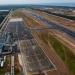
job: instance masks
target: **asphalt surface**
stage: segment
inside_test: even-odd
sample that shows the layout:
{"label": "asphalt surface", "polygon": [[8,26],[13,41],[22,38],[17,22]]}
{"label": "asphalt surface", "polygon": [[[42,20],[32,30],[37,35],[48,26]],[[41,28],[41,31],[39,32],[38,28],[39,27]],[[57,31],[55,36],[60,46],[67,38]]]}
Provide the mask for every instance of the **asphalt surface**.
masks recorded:
{"label": "asphalt surface", "polygon": [[[23,66],[22,65],[24,72],[24,74],[30,73],[34,73],[32,74],[36,73],[40,73],[44,71],[54,70],[55,68],[54,64],[52,63],[50,59],[49,60],[43,51],[37,44],[31,33],[31,32],[22,21],[11,22],[9,21],[3,33],[3,36],[6,37],[6,33],[9,33],[7,34],[12,33],[13,35],[11,38],[9,34],[8,42],[13,36],[13,43],[18,42],[16,43],[20,43],[20,48],[21,50],[20,51],[22,56]],[[21,45],[23,44],[22,40],[23,41],[24,39],[25,43],[22,47]]]}

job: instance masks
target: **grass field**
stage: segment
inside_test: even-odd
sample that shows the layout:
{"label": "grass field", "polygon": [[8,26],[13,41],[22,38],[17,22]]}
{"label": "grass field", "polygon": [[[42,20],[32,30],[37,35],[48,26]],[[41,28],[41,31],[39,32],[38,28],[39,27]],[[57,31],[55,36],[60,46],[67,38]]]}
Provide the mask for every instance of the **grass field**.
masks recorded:
{"label": "grass field", "polygon": [[74,74],[72,75],[75,75],[75,57],[72,52],[71,52],[69,48],[68,48],[64,45],[58,40],[52,36],[50,34],[49,38],[51,38],[49,40],[51,44],[57,53],[62,59],[66,64],[71,72]]}
{"label": "grass field", "polygon": [[48,34],[44,35],[41,36],[43,41],[47,44],[49,43],[47,42],[51,43],[52,46],[56,52],[64,62],[68,68],[72,75],[75,75],[75,57],[69,48],[67,47],[58,40],[55,38],[53,38],[55,37],[51,35],[47,36],[47,35]]}

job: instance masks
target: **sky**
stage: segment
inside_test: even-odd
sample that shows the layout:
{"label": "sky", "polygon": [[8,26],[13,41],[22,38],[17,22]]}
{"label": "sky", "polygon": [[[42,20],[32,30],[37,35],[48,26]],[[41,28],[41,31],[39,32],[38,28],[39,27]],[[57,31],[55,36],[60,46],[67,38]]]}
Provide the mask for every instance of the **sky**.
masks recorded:
{"label": "sky", "polygon": [[50,3],[66,3],[75,2],[75,0],[0,0],[0,5],[4,5],[13,4],[37,4]]}

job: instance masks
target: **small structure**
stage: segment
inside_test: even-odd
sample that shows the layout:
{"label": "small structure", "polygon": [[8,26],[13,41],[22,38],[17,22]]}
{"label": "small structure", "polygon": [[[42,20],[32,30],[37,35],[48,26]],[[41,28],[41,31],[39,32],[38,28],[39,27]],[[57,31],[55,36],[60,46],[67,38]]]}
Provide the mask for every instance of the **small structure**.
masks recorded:
{"label": "small structure", "polygon": [[0,67],[3,67],[3,61],[2,50],[3,44],[0,44]]}

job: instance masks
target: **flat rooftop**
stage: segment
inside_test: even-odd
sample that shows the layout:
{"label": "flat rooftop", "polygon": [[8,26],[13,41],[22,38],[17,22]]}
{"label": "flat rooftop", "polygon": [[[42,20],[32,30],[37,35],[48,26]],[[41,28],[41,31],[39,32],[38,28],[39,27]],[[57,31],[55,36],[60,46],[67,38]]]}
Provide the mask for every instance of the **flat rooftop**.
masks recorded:
{"label": "flat rooftop", "polygon": [[10,22],[14,22],[23,21],[23,19],[21,18],[13,18],[8,21]]}

